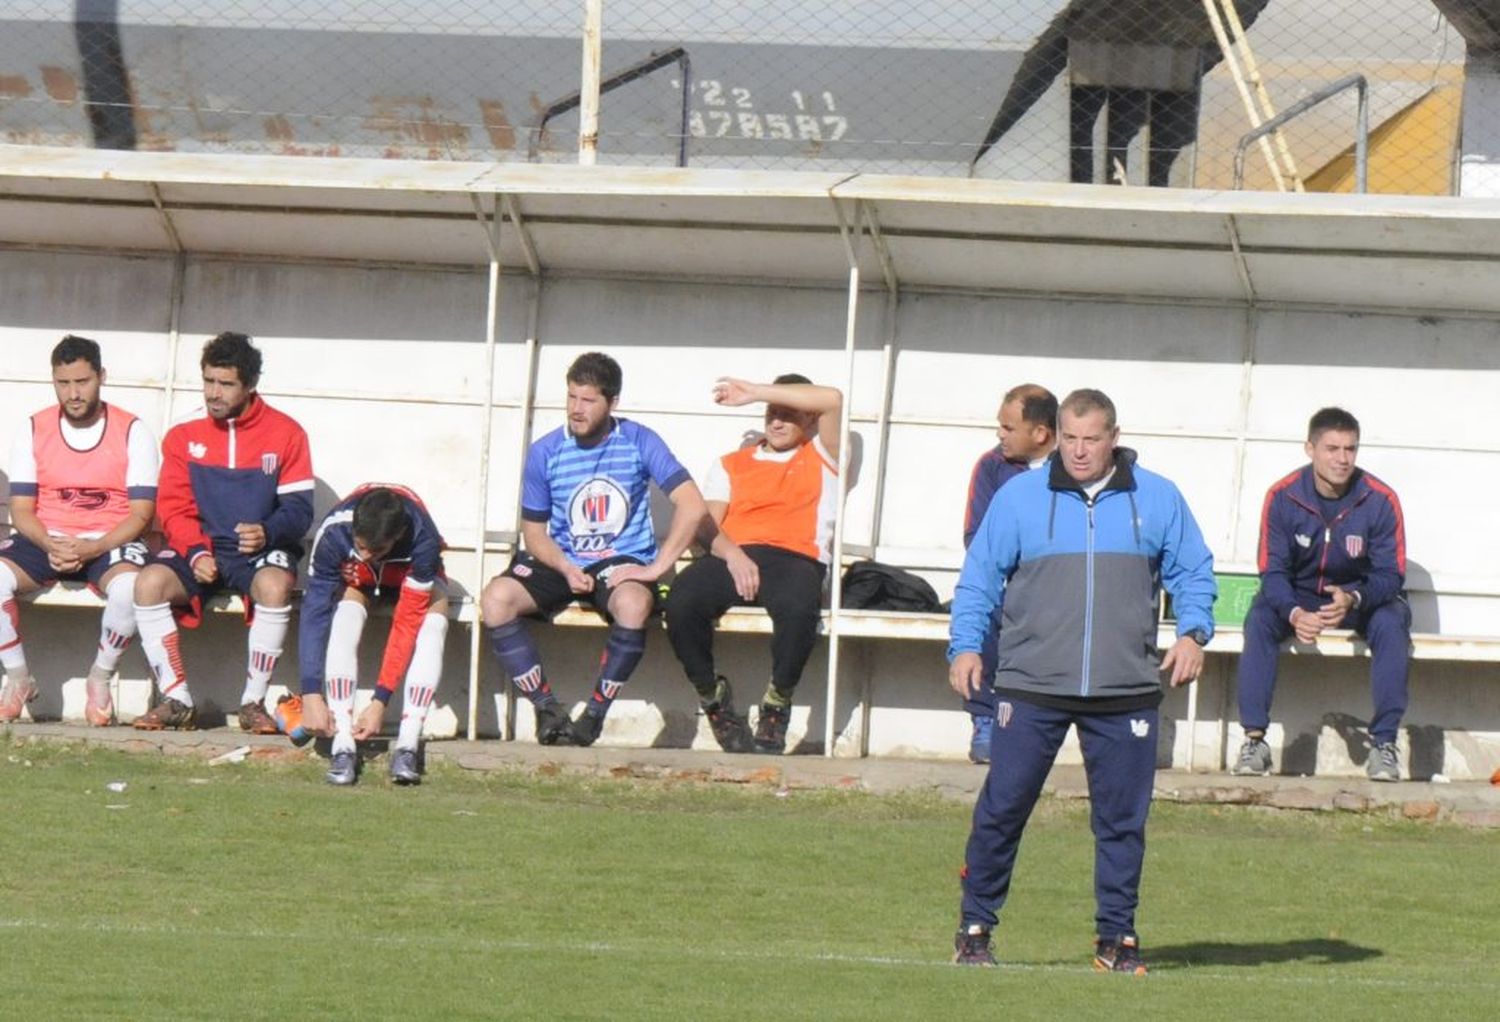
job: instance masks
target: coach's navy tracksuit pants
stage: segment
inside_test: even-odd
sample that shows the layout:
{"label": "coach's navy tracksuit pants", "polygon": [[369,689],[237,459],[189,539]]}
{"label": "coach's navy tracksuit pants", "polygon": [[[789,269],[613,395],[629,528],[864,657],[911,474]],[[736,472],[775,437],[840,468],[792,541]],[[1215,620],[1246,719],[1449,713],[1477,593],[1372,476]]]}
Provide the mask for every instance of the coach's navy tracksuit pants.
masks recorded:
{"label": "coach's navy tracksuit pants", "polygon": [[991,765],[974,810],[962,885],[961,918],[964,926],[975,922],[992,928],[1009,889],[1022,833],[1070,725],[1077,724],[1088,783],[1095,848],[1096,934],[1109,941],[1135,933],[1135,912],[1145,847],[1145,828],[1152,795],[1157,756],[1158,711],[1155,707],[1121,713],[1094,713],[1051,709],[1001,695],[997,703],[997,719],[991,746]]}
{"label": "coach's navy tracksuit pants", "polygon": [[[1352,610],[1340,624],[1364,636],[1370,648],[1373,713],[1369,727],[1370,736],[1377,744],[1395,741],[1408,703],[1408,682],[1411,613],[1405,598],[1397,598],[1367,613]],[[1277,674],[1280,646],[1294,631],[1289,621],[1281,619],[1266,601],[1255,599],[1244,624],[1243,650],[1238,665],[1237,696],[1242,729],[1263,731],[1268,727]]]}

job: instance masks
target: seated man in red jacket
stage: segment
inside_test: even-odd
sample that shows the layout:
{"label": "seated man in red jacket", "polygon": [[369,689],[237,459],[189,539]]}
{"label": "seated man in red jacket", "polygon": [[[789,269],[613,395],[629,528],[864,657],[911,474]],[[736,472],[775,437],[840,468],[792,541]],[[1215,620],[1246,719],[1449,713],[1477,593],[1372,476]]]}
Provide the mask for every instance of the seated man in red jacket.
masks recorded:
{"label": "seated man in red jacket", "polygon": [[246,335],[226,331],[206,343],[200,360],[206,409],[169,430],[164,438],[157,506],[167,544],[138,575],[133,599],[142,647],[163,699],[133,723],[143,730],[190,729],[196,725],[196,713],[181,652],[177,617],[189,628],[201,622],[202,600],[223,588],[244,595],[253,606],[250,617],[246,679],[239,712],[239,727],[248,732],[271,734],[280,730],[264,706],[264,697],[288,630],[297,564],[312,517],[314,479],[306,434],[293,419],[267,405],[256,392],[263,357]]}

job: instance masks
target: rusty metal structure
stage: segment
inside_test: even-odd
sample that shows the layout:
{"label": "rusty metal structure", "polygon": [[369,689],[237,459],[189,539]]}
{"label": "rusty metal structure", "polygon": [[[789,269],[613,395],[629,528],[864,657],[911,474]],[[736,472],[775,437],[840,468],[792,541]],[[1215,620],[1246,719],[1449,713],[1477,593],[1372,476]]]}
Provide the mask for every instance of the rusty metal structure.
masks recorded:
{"label": "rusty metal structure", "polygon": [[[1483,83],[1493,78],[1500,7],[1494,0],[1074,0],[876,2],[820,7],[779,0],[749,6],[718,0],[608,0],[602,3],[597,159],[612,164],[866,171],[1029,180],[1230,187],[1237,141],[1266,118],[1352,73],[1369,85],[1371,190],[1415,194],[1458,193],[1464,138],[1496,133],[1500,112]],[[133,149],[512,162],[577,160],[585,2],[418,0],[397,5],[269,0],[249,9],[181,0],[12,0],[0,14],[0,143]],[[1352,190],[1354,95],[1328,102],[1285,128],[1276,141],[1310,190]],[[1241,96],[1244,61],[1269,113],[1250,114]],[[1245,187],[1277,188],[1278,175],[1251,160]]]}

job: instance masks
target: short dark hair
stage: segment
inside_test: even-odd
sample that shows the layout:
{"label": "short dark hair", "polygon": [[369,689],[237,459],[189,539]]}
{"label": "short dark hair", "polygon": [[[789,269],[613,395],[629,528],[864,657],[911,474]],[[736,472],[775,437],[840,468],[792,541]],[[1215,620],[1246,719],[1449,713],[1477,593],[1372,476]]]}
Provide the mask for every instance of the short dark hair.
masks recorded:
{"label": "short dark hair", "polygon": [[407,529],[407,517],[403,502],[393,490],[383,487],[375,487],[364,493],[356,503],[353,511],[352,526],[354,536],[366,545],[372,547],[380,547],[399,540]]}
{"label": "short dark hair", "polygon": [[55,368],[81,360],[87,361],[96,373],[102,372],[102,361],[100,347],[96,341],[82,336],[66,334],[52,351],[50,365]]}
{"label": "short dark hair", "polygon": [[619,397],[622,387],[623,374],[620,366],[612,357],[600,352],[587,352],[577,357],[567,370],[566,379],[569,384],[595,386],[605,398],[612,401]]}
{"label": "short dark hair", "polygon": [[1043,426],[1055,432],[1059,408],[1056,396],[1049,390],[1039,385],[1029,383],[1014,386],[1004,394],[1002,405],[1017,401],[1021,402],[1021,412],[1023,421],[1035,425]]}
{"label": "short dark hair", "polygon": [[1081,388],[1069,393],[1060,403],[1059,414],[1065,410],[1076,416],[1082,416],[1096,410],[1102,410],[1106,417],[1106,428],[1112,430],[1116,428],[1117,423],[1115,406],[1109,397],[1098,389]]}
{"label": "short dark hair", "polygon": [[796,373],[786,373],[776,377],[773,381],[774,385],[796,384],[811,385],[812,381],[804,375]]}
{"label": "short dark hair", "polygon": [[254,347],[250,337],[241,333],[225,331],[210,339],[204,346],[199,368],[234,368],[238,371],[239,381],[248,389],[253,389],[258,383],[262,367],[262,356],[260,351]]}
{"label": "short dark hair", "polygon": [[1330,431],[1351,432],[1358,438],[1360,431],[1358,420],[1349,412],[1339,407],[1331,406],[1317,410],[1309,420],[1307,440],[1314,443],[1322,433]]}

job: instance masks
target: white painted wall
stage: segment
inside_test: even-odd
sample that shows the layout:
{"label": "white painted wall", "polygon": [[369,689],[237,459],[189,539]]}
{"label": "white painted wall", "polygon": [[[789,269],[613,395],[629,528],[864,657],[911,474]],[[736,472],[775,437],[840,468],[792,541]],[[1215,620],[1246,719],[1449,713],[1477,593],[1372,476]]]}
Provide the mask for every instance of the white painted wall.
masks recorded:
{"label": "white painted wall", "polygon": [[[1299,462],[1306,417],[1322,403],[1343,403],[1366,424],[1361,462],[1397,488],[1405,503],[1419,629],[1497,635],[1500,550],[1485,533],[1500,494],[1496,437],[1477,425],[1500,378],[1500,329],[1489,320],[1159,303],[910,293],[898,307],[887,473],[873,477],[883,393],[884,298],[872,293],[862,306],[852,411],[863,466],[850,497],[847,540],[923,569],[947,597],[959,559],[963,500],[972,463],[990,445],[998,395],[1017,382],[1104,388],[1117,402],[1126,442],[1184,489],[1221,563],[1250,564],[1264,488]],[[49,402],[47,352],[64,331],[98,338],[112,379],[106,394],[157,427],[194,406],[200,343],[223,328],[254,334],[267,356],[262,390],[309,429],[321,511],[355,484],[372,478],[405,482],[424,495],[453,547],[448,568],[461,589],[471,588],[483,419],[485,275],[473,271],[187,259],[176,358],[168,334],[174,262],[168,258],[0,250],[0,453],[25,415]],[[581,350],[610,350],[626,370],[621,412],[655,427],[696,475],[758,423],[757,411],[715,409],[707,395],[717,375],[767,378],[789,370],[842,386],[845,294],[842,289],[558,277],[541,287],[535,436],[559,424],[564,368]],[[846,640],[836,724],[841,752],[857,751],[863,724],[856,711],[862,687],[873,695],[869,747],[874,755],[963,755],[968,727],[946,687],[941,650],[935,643]],[[1500,708],[1487,667],[1416,665],[1409,722],[1417,766],[1458,776],[1487,774],[1499,754]],[[1361,759],[1339,751],[1338,727],[1369,714],[1363,663],[1312,659],[1288,667],[1276,711],[1293,759],[1325,773],[1356,770]],[[529,281],[506,277],[502,297],[486,531],[492,542],[515,528]],[[659,634],[605,734],[624,744],[703,744],[692,694]],[[26,607],[23,625],[43,689],[39,714],[63,712],[59,683],[84,673],[96,626],[91,611]],[[186,644],[193,685],[221,708],[234,706],[242,676],[243,630],[224,614]],[[560,628],[539,630],[550,673],[564,698],[585,698],[603,633]],[[1194,760],[1206,766],[1235,742],[1228,657],[1203,686]],[[754,703],[769,669],[763,639],[725,635],[720,646],[743,703]],[[822,744],[826,651],[821,645],[807,672],[792,730]],[[468,628],[453,627],[441,700],[461,728],[466,715]],[[498,672],[486,654],[479,723],[482,735],[498,733]],[[124,670],[130,700],[142,694],[143,662],[131,651]],[[1164,760],[1185,763],[1188,735],[1165,734]],[[881,535],[872,535],[876,488],[885,488]],[[365,646],[366,670],[374,670],[383,623]],[[1166,713],[1181,728],[1186,712],[1174,693]],[[276,678],[294,684],[294,645]],[[517,732],[530,735],[530,711],[522,707]],[[505,554],[492,553],[486,574],[503,567]]]}

